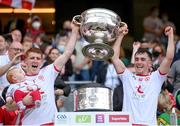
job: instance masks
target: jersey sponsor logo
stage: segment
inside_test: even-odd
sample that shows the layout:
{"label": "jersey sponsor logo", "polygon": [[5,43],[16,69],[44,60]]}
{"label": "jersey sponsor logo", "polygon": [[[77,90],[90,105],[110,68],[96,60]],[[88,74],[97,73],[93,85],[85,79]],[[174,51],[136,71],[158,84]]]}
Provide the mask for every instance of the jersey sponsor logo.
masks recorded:
{"label": "jersey sponsor logo", "polygon": [[76,123],[91,123],[91,115],[76,115]]}
{"label": "jersey sponsor logo", "polygon": [[145,94],[140,94],[136,92],[133,92],[133,98],[139,100],[143,100],[145,98]]}
{"label": "jersey sponsor logo", "polygon": [[139,85],[135,88],[137,88],[137,92],[140,94],[143,94],[144,93],[142,89],[142,87],[143,86]]}
{"label": "jersey sponsor logo", "polygon": [[44,81],[45,80],[43,75],[39,75],[41,76],[38,76],[38,79],[42,81]]}
{"label": "jersey sponsor logo", "polygon": [[104,123],[104,115],[102,114],[96,114],[96,123]]}
{"label": "jersey sponsor logo", "polygon": [[129,115],[109,115],[109,122],[129,122]]}

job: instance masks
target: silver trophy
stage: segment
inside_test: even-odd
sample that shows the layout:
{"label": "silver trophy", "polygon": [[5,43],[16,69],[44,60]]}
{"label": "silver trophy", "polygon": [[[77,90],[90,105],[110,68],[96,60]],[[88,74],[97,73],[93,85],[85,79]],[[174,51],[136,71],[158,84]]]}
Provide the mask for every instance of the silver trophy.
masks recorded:
{"label": "silver trophy", "polygon": [[114,12],[110,10],[102,8],[94,8],[84,11],[81,15],[77,15],[73,17],[73,22],[78,25],[80,25],[80,31],[81,35],[84,39],[86,41],[82,49],[83,55],[95,60],[106,60],[110,58],[114,55],[114,52],[111,46],[115,41],[119,33],[118,30],[121,26],[125,24],[124,22],[121,22],[121,20],[119,16]]}

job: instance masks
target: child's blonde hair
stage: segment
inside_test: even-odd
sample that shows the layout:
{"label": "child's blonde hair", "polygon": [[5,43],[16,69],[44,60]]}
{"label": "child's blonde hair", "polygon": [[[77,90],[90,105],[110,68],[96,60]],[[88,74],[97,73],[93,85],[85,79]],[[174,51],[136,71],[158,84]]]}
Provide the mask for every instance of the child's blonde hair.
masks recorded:
{"label": "child's blonde hair", "polygon": [[9,83],[11,84],[15,83],[13,77],[14,75],[13,70],[18,69],[17,67],[15,67],[11,68],[11,69],[7,71],[6,77]]}
{"label": "child's blonde hair", "polygon": [[167,111],[171,110],[171,109],[173,105],[173,103],[171,101],[170,97],[168,93],[170,93],[166,90],[165,90],[161,91],[161,92],[158,98],[158,108],[163,111]]}

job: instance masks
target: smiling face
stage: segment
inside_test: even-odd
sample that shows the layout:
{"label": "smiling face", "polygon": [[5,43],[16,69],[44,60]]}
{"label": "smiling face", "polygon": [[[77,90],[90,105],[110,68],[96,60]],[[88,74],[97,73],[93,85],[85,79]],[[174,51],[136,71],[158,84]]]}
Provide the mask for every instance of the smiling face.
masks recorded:
{"label": "smiling face", "polygon": [[21,42],[22,38],[22,34],[21,31],[16,29],[17,30],[14,30],[11,32],[13,40],[14,41]]}
{"label": "smiling face", "polygon": [[50,52],[49,54],[49,58],[53,61],[55,61],[58,57],[60,54],[58,49],[53,48]]}
{"label": "smiling face", "polygon": [[12,42],[9,47],[8,52],[8,54],[11,61],[17,54],[24,52],[22,51],[24,51],[23,48],[22,44],[19,42]]}
{"label": "smiling face", "polygon": [[135,61],[134,65],[136,73],[136,74],[140,74],[145,75],[149,74],[150,71],[152,66],[152,60],[151,59],[146,52],[142,53],[136,53],[135,57]]}

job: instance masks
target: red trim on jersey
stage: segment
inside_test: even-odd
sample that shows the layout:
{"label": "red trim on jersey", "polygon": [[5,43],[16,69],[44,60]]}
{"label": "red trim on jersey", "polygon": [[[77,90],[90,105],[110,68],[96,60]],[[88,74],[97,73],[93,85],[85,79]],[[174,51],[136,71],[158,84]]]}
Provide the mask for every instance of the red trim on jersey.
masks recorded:
{"label": "red trim on jersey", "polygon": [[47,123],[46,124],[42,124],[39,126],[54,126],[54,123]]}
{"label": "red trim on jersey", "polygon": [[54,65],[54,69],[58,72],[60,72],[60,70],[53,64]]}
{"label": "red trim on jersey", "polygon": [[17,114],[15,113],[17,112],[11,111],[13,112],[8,112],[5,107],[1,107],[0,110],[0,123],[2,123],[4,125],[13,125],[15,119]]}
{"label": "red trim on jersey", "polygon": [[39,74],[27,74],[26,72],[26,76],[35,76]]}
{"label": "red trim on jersey", "polygon": [[148,75],[142,74],[135,74],[138,76],[149,76],[149,73]]}
{"label": "red trim on jersey", "polygon": [[159,71],[161,70],[158,70],[161,76],[162,75],[166,75],[168,73],[163,73]]}
{"label": "red trim on jersey", "polygon": [[125,70],[121,72],[116,73],[119,74],[123,74]]}

